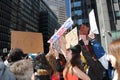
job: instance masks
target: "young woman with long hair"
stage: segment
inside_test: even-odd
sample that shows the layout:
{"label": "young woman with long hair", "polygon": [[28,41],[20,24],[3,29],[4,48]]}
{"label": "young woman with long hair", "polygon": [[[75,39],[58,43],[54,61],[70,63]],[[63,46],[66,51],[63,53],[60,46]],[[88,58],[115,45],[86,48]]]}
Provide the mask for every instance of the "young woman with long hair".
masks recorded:
{"label": "young woman with long hair", "polygon": [[80,53],[81,51],[79,43],[78,45],[71,49],[68,49],[66,52],[67,56],[67,60],[68,59],[64,70],[63,73],[64,80],[80,80],[78,79],[85,80],[90,80],[90,79],[83,71],[82,65],[81,64]]}
{"label": "young woman with long hair", "polygon": [[112,66],[114,69],[113,79],[111,80],[120,80],[120,39],[119,39],[112,41],[108,47],[109,57],[109,61],[110,61]]}

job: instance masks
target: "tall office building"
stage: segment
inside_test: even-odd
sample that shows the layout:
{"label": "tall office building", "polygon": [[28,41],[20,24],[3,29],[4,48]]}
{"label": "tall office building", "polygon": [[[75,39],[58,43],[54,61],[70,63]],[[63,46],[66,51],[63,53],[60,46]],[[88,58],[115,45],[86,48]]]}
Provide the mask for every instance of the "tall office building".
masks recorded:
{"label": "tall office building", "polygon": [[71,17],[71,0],[66,0],[66,9],[67,17]]}
{"label": "tall office building", "polygon": [[90,25],[89,24],[89,22],[88,15],[91,9],[91,0],[71,0],[71,15],[74,22],[74,24],[78,26],[78,30],[79,28],[82,24]]}
{"label": "tall office building", "polygon": [[[88,26],[86,27],[90,27],[89,20],[89,14],[92,9],[94,9],[95,14],[96,18],[96,20],[98,28],[99,30],[99,25],[98,18],[97,9],[95,0],[71,0],[71,15],[74,22],[74,24],[73,29],[76,25],[78,29],[79,32],[79,29],[83,23],[84,24]],[[100,35],[96,35],[96,39],[100,42]]]}
{"label": "tall office building", "polygon": [[44,0],[47,4],[57,16],[58,17],[58,21],[61,25],[65,22],[67,18],[66,9],[66,0]]}
{"label": "tall office building", "polygon": [[39,21],[38,22],[39,16],[38,18],[39,12],[39,1],[37,0],[33,1],[35,0],[29,0],[31,1],[27,0],[0,0],[0,54],[4,53],[3,52],[4,47],[5,48],[9,50],[10,48],[11,40],[10,35],[10,31],[12,30],[27,31],[32,31],[36,32],[38,31],[38,27]]}
{"label": "tall office building", "polygon": [[[120,31],[120,0],[95,0],[96,2],[98,15],[100,16],[98,16],[99,24],[100,28],[101,40],[103,46],[106,50],[107,52],[108,45],[112,40],[113,39],[119,38],[120,36],[119,37]],[[110,34],[115,34],[113,35]]]}
{"label": "tall office building", "polygon": [[[0,55],[2,55],[3,51],[4,48],[10,50],[11,39],[10,35],[11,35],[10,31],[13,30],[22,31],[26,31],[39,32],[43,30],[44,29],[43,37],[44,35],[44,37],[48,37],[48,38],[44,38],[45,40],[43,41],[47,41],[48,39],[49,38],[53,35],[54,30],[58,25],[57,18],[56,16],[52,11],[46,4],[45,6],[43,0],[0,0]],[[43,11],[48,12],[49,17],[46,18],[46,16],[41,16]],[[44,46],[45,49],[50,47],[48,46]],[[43,19],[42,24],[40,20],[40,19],[43,18],[42,21]],[[46,43],[48,42],[44,43],[44,45],[48,44]],[[46,25],[48,26],[43,26]]]}
{"label": "tall office building", "polygon": [[49,50],[49,44],[47,42],[54,33],[55,29],[59,29],[60,26],[58,22],[58,18],[57,17],[54,13],[46,4],[43,0],[40,0],[40,14],[39,18],[40,16],[39,21],[40,21],[39,24],[39,32],[42,32],[43,33],[44,45],[44,51],[46,54]]}
{"label": "tall office building", "polygon": [[100,34],[100,38],[98,38],[105,50],[108,51],[107,48],[108,50],[108,45],[112,40],[120,37],[119,35],[120,33],[120,0],[71,0],[71,5],[72,19],[74,20],[75,24],[79,26],[79,25],[83,24],[87,24],[89,27],[89,21],[88,17],[89,13],[91,10],[92,9],[94,9],[95,15],[95,17],[97,24]]}

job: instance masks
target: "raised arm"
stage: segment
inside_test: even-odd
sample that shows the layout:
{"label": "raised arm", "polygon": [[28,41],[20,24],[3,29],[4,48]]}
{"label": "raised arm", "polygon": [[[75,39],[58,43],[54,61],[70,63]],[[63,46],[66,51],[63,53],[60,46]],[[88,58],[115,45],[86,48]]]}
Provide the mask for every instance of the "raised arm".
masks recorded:
{"label": "raised arm", "polygon": [[80,79],[85,80],[91,80],[87,74],[86,74],[82,71],[76,66],[74,68],[73,66],[73,71],[75,75],[79,77]]}

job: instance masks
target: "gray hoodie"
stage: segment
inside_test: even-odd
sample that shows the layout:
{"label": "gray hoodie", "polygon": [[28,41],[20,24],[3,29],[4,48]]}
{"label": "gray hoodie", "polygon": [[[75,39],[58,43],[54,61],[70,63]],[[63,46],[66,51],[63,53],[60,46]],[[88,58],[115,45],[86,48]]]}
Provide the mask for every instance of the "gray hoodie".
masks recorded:
{"label": "gray hoodie", "polygon": [[0,61],[0,80],[16,80],[16,79],[13,73],[9,71],[11,70],[8,69],[8,66],[7,68],[1,60]]}

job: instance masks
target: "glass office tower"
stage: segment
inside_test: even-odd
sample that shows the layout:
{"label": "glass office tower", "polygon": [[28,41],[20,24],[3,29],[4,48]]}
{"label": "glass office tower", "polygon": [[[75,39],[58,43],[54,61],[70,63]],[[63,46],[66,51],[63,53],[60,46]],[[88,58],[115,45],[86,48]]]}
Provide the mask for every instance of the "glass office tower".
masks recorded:
{"label": "glass office tower", "polygon": [[82,24],[84,24],[88,25],[89,23],[88,15],[90,10],[91,10],[91,0],[71,0],[71,13],[72,19],[74,20],[75,26],[76,24],[79,28]]}
{"label": "glass office tower", "polygon": [[66,0],[44,0],[47,4],[57,16],[58,17],[58,21],[61,25],[65,22],[67,18],[66,7]]}
{"label": "glass office tower", "polygon": [[[0,0],[0,55],[2,55],[3,51],[4,48],[8,50],[9,52],[11,43],[11,36],[10,38],[11,34],[10,31],[12,30],[21,31],[25,31],[38,32],[42,32],[43,34],[44,37],[48,37],[43,39],[45,40],[43,41],[47,41],[53,34],[55,28],[58,28],[58,20],[56,16],[52,11],[47,5],[43,5],[46,4],[42,1],[44,0]],[[43,11],[48,12],[49,17],[47,18],[45,18],[41,19],[44,20],[41,24],[40,18],[44,16],[41,16]],[[44,49],[48,49],[46,50],[45,50],[47,53],[49,46],[44,46]],[[48,43],[46,42],[43,44],[45,45]],[[45,21],[49,22],[48,23],[44,22]],[[44,28],[44,33],[41,31],[43,31]],[[44,26],[44,24],[46,25],[48,26]]]}

